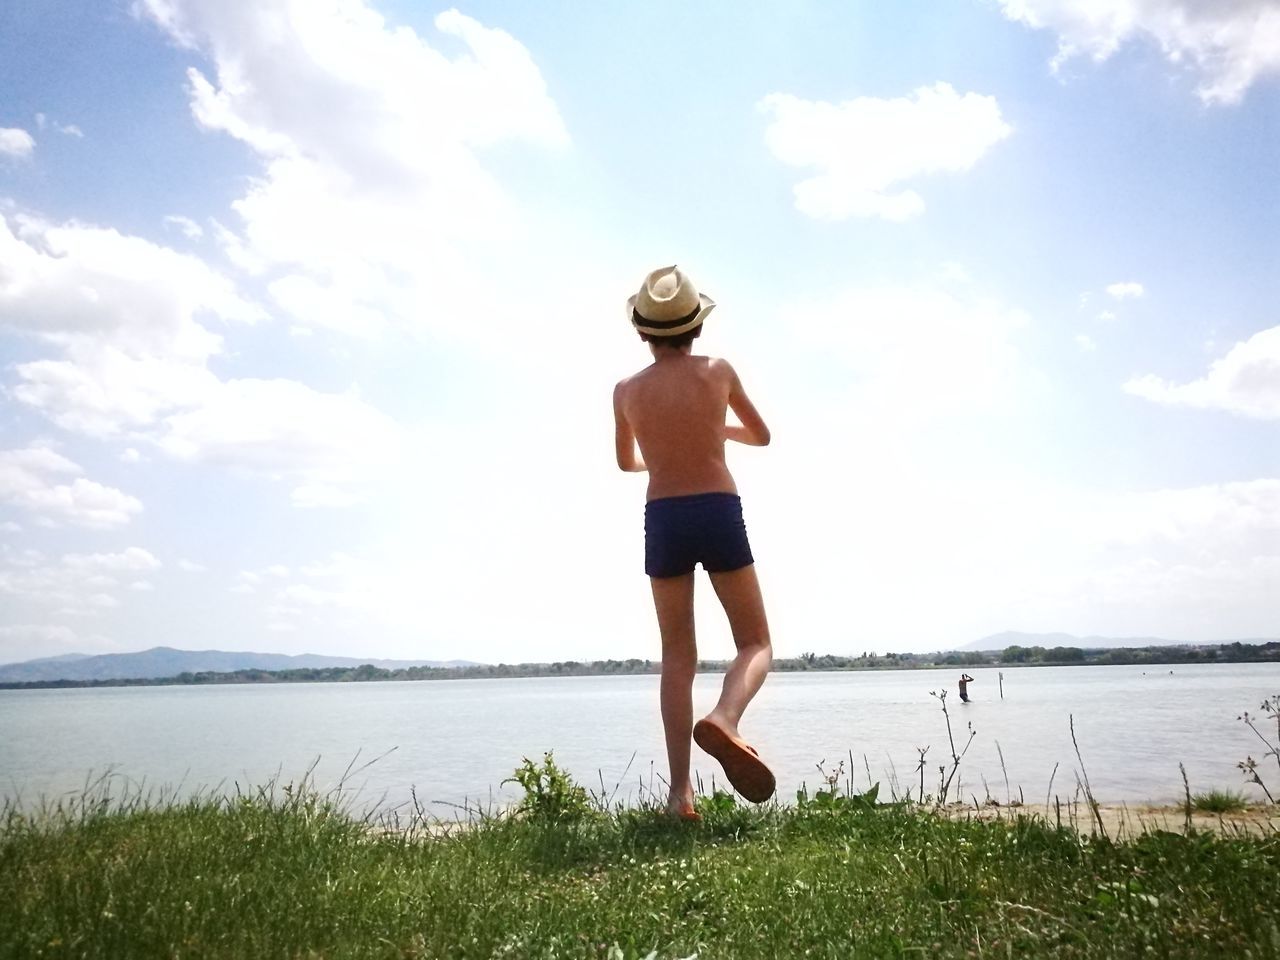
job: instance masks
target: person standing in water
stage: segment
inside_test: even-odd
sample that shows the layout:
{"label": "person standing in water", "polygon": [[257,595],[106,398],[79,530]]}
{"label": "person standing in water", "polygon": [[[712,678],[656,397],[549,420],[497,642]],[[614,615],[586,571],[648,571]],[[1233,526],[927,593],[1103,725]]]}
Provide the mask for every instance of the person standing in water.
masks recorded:
{"label": "person standing in water", "polygon": [[966,703],[970,701],[967,690],[967,687],[970,682],[974,682],[974,678],[963,672],[958,684],[959,686],[959,694],[961,701]]}
{"label": "person standing in water", "polygon": [[[613,396],[617,464],[623,472],[649,472],[645,512],[645,572],[649,576],[662,644],[660,703],[670,770],[668,815],[697,821],[690,771],[691,739],[720,763],[730,784],[747,800],[763,803],[775,792],[775,775],[738,732],[742,716],[772,667],[772,646],[763,600],[746,531],[737,487],[724,459],[726,440],[762,447],[770,443],[770,431],[745,392],[736,372],[726,360],[692,354],[692,345],[716,302],[698,292],[690,278],[674,265],[649,272],[638,293],[627,300],[627,317],[652,354],[653,363],[617,384]],[[701,562],[728,619],[737,653],[725,675],[718,703],[707,716],[693,723],[692,688],[697,662],[694,616],[694,569]],[[730,409],[740,424],[725,422]]]}

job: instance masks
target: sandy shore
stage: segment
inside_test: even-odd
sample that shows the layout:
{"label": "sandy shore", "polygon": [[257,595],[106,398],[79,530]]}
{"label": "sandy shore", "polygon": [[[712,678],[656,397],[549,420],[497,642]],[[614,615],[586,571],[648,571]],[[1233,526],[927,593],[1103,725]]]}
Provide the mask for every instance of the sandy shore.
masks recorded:
{"label": "sandy shore", "polygon": [[[1136,803],[1116,804],[1099,804],[1098,814],[1107,835],[1114,840],[1130,838],[1151,831],[1185,832],[1188,822],[1183,806]],[[1041,804],[1009,805],[954,805],[945,809],[945,815],[957,819],[989,820],[1010,819],[1020,816],[1037,816],[1052,824],[1073,828],[1086,835],[1098,832],[1097,821],[1087,804],[1074,802],[1057,807]],[[1223,834],[1244,833],[1257,836],[1280,831],[1280,806],[1259,805],[1228,814],[1193,812],[1190,819],[1193,830],[1215,832]]]}
{"label": "sandy shore", "polygon": [[[1060,824],[1087,836],[1098,833],[1097,822],[1085,802],[1064,802],[1058,807],[1041,804],[1010,805],[986,804],[980,806],[955,804],[939,809],[925,806],[917,809],[923,814],[944,816],[952,819],[981,821],[1012,820],[1020,816],[1036,817],[1052,825]],[[1187,819],[1182,805],[1139,803],[1099,803],[1098,813],[1107,836],[1112,840],[1121,841],[1154,831],[1186,833]],[[1280,805],[1256,805],[1230,814],[1192,813],[1191,828],[1196,831],[1229,835],[1242,834],[1260,836],[1280,833]],[[443,820],[418,826],[426,836],[440,838],[470,829],[474,825],[466,821]],[[373,833],[401,833],[403,828],[378,825],[371,828]]]}

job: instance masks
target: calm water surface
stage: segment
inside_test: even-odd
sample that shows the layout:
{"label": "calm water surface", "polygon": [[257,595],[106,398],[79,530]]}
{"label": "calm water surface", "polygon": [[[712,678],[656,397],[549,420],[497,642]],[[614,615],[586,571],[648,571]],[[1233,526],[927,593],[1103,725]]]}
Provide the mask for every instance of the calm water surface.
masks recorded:
{"label": "calm water surface", "polygon": [[[523,756],[538,757],[547,749],[582,782],[633,798],[666,771],[655,676],[330,684],[159,687],[0,691],[0,796],[26,803],[79,790],[89,776],[106,772],[153,787],[216,788],[260,784],[275,776],[296,781],[313,762],[320,787],[335,785],[350,762],[380,758],[348,781],[361,804],[403,804],[413,789],[440,814],[463,802],[505,802],[519,797],[518,789],[500,784]],[[743,730],[776,769],[780,796],[789,800],[800,783],[819,784],[816,762],[853,762],[856,787],[871,779],[919,787],[917,747],[927,747],[926,791],[936,788],[939,765],[949,757],[944,716],[930,692],[946,686],[956,744],[962,746],[970,723],[977,734],[961,766],[962,796],[1006,798],[997,742],[1003,754],[1013,797],[1021,786],[1028,802],[1043,801],[1057,763],[1053,792],[1065,798],[1075,791],[1077,765],[1067,720],[1071,714],[1093,790],[1101,801],[1176,800],[1182,792],[1178,763],[1185,763],[1193,789],[1244,788],[1236,763],[1262,746],[1236,717],[1280,690],[1280,664],[1158,667],[1053,667],[1004,670],[1004,699],[1000,700],[997,670],[974,670],[973,703],[959,704],[953,688],[960,671],[885,671],[773,674],[750,711]],[[706,674],[695,685],[695,709],[705,713],[715,702],[720,677]],[[717,768],[695,749],[695,763],[708,785]]]}

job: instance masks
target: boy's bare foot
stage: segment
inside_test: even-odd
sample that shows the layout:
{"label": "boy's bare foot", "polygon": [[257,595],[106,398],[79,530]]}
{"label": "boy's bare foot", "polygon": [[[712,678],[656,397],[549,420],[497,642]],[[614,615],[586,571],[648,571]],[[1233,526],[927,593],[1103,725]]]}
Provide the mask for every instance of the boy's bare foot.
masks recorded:
{"label": "boy's bare foot", "polygon": [[667,816],[673,819],[688,822],[700,822],[702,818],[695,808],[692,790],[680,794],[672,793],[669,797],[666,809]]}
{"label": "boy's bare foot", "polygon": [[712,715],[694,724],[693,739],[698,745],[720,763],[729,782],[743,797],[752,802],[761,803],[773,796],[776,786],[774,774],[759,757],[757,751],[738,736],[736,729]]}

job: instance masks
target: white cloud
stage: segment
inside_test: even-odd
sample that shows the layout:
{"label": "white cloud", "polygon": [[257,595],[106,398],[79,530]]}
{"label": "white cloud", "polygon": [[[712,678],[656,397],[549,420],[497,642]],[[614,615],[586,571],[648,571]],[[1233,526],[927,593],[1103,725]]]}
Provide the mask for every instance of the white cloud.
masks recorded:
{"label": "white cloud", "polygon": [[0,626],[0,642],[7,643],[15,639],[34,640],[44,643],[65,645],[75,640],[75,633],[66,626],[26,624],[12,624]]}
{"label": "white cloud", "polygon": [[21,381],[12,389],[14,397],[49,417],[55,423],[66,430],[100,438],[124,435],[138,440],[164,416],[174,410],[198,407],[219,390],[220,382],[203,364],[162,356],[134,357],[114,347],[98,342],[77,342],[68,352],[70,359],[32,361],[15,366]]}
{"label": "white cloud", "polygon": [[166,215],[163,222],[168,227],[172,227],[178,230],[189,240],[200,240],[204,234],[203,228],[193,220],[185,216],[179,215]]}
{"label": "white cloud", "polygon": [[140,575],[161,568],[161,562],[146,549],[131,547],[117,553],[65,554],[58,562],[27,565],[9,564],[8,569],[0,568],[0,593],[25,601],[58,608],[59,613],[84,616],[120,606],[120,601],[111,591],[123,588],[138,579]]}
{"label": "white cloud", "polygon": [[38,113],[35,115],[38,129],[42,131],[50,127],[61,134],[77,138],[84,138],[83,132],[76,124],[63,124],[53,120],[43,113]]}
{"label": "white cloud", "polygon": [[971,93],[960,95],[948,84],[940,82],[931,87],[920,87],[911,96],[889,99],[862,97],[840,103],[807,101],[788,94],[774,93],[761,100],[760,108],[772,117],[764,138],[775,157],[789,166],[818,169],[817,175],[798,183],[794,189],[797,208],[813,218],[837,220],[855,216],[901,221],[919,215],[926,205],[920,195],[902,184],[930,174],[968,171],[991,147],[1012,133],[994,97]]}
{"label": "white cloud", "polygon": [[22,214],[0,219],[0,328],[30,335],[67,348],[104,343],[132,357],[165,357],[201,363],[221,349],[221,338],[208,330],[200,321],[251,322],[263,317],[262,309],[239,297],[231,281],[195,258],[113,230],[74,223],[59,226]]}
{"label": "white cloud", "polygon": [[93,632],[79,632],[66,624],[32,623],[17,623],[0,627],[0,663],[16,663],[36,659],[68,654],[95,654],[125,652],[128,648],[108,636]]}
{"label": "white cloud", "polygon": [[326,606],[341,602],[341,594],[331,591],[325,591],[307,584],[293,584],[281,590],[280,595],[281,600],[287,603],[301,604],[307,606]]}
{"label": "white cloud", "polygon": [[[297,481],[296,503],[301,506],[344,505],[358,500],[361,481],[376,475],[396,459],[401,439],[399,426],[353,393],[323,394],[291,380],[229,380],[204,398],[200,406],[167,415],[156,434],[156,444],[176,460],[217,464],[286,477]],[[344,493],[339,505],[337,496],[323,502],[313,501],[306,492],[319,486]]]}
{"label": "white cloud", "polygon": [[0,626],[0,664],[16,663],[30,659],[74,652],[79,641],[76,632],[64,625],[17,623]]}
{"label": "white cloud", "polygon": [[1064,62],[1082,54],[1103,62],[1129,41],[1144,38],[1154,42],[1171,63],[1190,69],[1199,76],[1198,94],[1205,103],[1237,103],[1255,81],[1280,72],[1280,7],[1272,0],[1072,0],[999,0],[1006,17],[1034,28],[1052,29],[1058,35],[1059,49],[1052,63],[1055,70]]}
{"label": "white cloud", "polygon": [[806,341],[820,343],[828,361],[848,369],[860,400],[881,419],[928,419],[998,409],[1011,400],[1022,372],[1014,334],[1029,321],[1025,313],[965,289],[955,292],[903,286],[853,288],[825,300],[789,304],[781,309],[779,321],[783,329],[804,330]]}
{"label": "white cloud", "polygon": [[0,563],[13,567],[31,567],[38,566],[44,563],[45,557],[40,551],[29,548],[18,550],[14,548],[7,542],[0,542]]}
{"label": "white cloud", "polygon": [[1131,281],[1112,283],[1106,287],[1106,292],[1115,299],[1120,300],[1141,298],[1146,293],[1142,283]]}
{"label": "white cloud", "polygon": [[262,612],[271,630],[328,627],[340,622],[349,628],[357,623],[396,624],[404,610],[411,609],[415,618],[422,615],[421,597],[404,594],[405,581],[401,575],[388,569],[386,557],[370,556],[358,557],[337,553],[318,563],[305,564],[294,572],[281,565],[240,573],[240,581],[250,588],[236,592],[256,592],[257,587],[264,586]]}
{"label": "white cloud", "polygon": [[1084,548],[1081,561],[1062,577],[1057,589],[1066,622],[1072,608],[1088,612],[1093,622],[1075,625],[1092,632],[1110,623],[1110,629],[1152,633],[1143,609],[1160,609],[1180,636],[1203,639],[1263,635],[1280,613],[1280,596],[1274,588],[1280,573],[1280,480],[1271,478],[1184,488],[1071,497],[1062,502],[1064,527],[1054,535],[1063,552],[1078,544]]}
{"label": "white cloud", "polygon": [[135,547],[130,547],[119,553],[69,554],[63,557],[63,566],[80,571],[108,572],[113,573],[158,570],[162,565],[158,559],[147,550]]}
{"label": "white cloud", "polygon": [[1083,334],[1075,336],[1075,341],[1080,350],[1084,352],[1095,352],[1097,348],[1096,342],[1089,336]]}
{"label": "white cloud", "polygon": [[229,589],[236,593],[254,593],[263,582],[263,573],[249,570],[242,570],[237,575]]}
{"label": "white cloud", "polygon": [[[397,440],[395,424],[352,393],[326,394],[289,380],[219,379],[206,364],[222,351],[222,339],[205,325],[210,322],[247,323],[263,318],[263,310],[239,295],[232,282],[197,259],[115,231],[74,224],[59,227],[19,215],[10,222],[0,216],[0,326],[51,344],[63,356],[18,363],[12,395],[67,430],[100,438],[123,437],[135,446],[145,442],[182,461],[216,463],[287,477],[302,488],[322,486],[332,491],[325,503],[354,502],[359,496],[353,488],[391,458]],[[79,499],[103,499],[102,493],[77,480]],[[298,502],[310,505],[316,498],[303,495]]]}
{"label": "white cloud", "polygon": [[1280,554],[1280,479],[1261,479],[1188,488],[1154,490],[1097,497],[1087,504],[1088,521],[1086,536],[1102,546],[1142,547],[1149,553],[1161,545],[1179,547],[1194,545],[1197,554],[1218,558],[1233,551]]}
{"label": "white cloud", "polygon": [[1235,344],[1225,356],[1213,362],[1205,376],[1182,385],[1150,374],[1129,381],[1124,387],[1126,392],[1163,404],[1225,411],[1257,419],[1280,419],[1280,326],[1258,332],[1244,342]]}
{"label": "white cloud", "polygon": [[1101,322],[1108,323],[1113,322],[1117,320],[1117,316],[1113,311],[1107,310],[1103,310],[1097,316],[1097,320]]}
{"label": "white cloud", "polygon": [[[1186,641],[1267,635],[1280,615],[1280,594],[1274,589],[1280,565],[1280,480],[1266,479],[1193,488],[1123,492],[1083,489],[1036,473],[1014,450],[993,458],[974,438],[1002,430],[999,418],[975,418],[976,429],[956,446],[957,456],[939,455],[937,442],[919,444],[920,430],[897,430],[882,438],[851,416],[852,403],[827,427],[828,448],[791,440],[786,463],[769,459],[766,472],[741,475],[756,558],[767,567],[766,599],[780,651],[802,636],[872,636],[891,649],[927,650],[1006,629],[1011,622],[1029,630],[1064,630],[1075,633],[1160,635]],[[833,570],[805,563],[795,568],[783,558],[809,555],[831,544],[856,544]],[[844,633],[831,634],[850,583],[858,583],[858,613]],[[917,609],[921,589],[942,606]],[[794,490],[806,483],[806,497],[795,499]],[[790,439],[778,429],[775,443]]]}
{"label": "white cloud", "polygon": [[82,478],[76,478],[69,484],[60,484],[37,491],[30,491],[23,501],[23,505],[47,518],[60,519],[80,526],[107,529],[126,525],[134,515],[142,511],[141,501],[116,489]]}
{"label": "white cloud", "polygon": [[308,482],[295,487],[291,493],[291,500],[295,506],[302,508],[339,508],[354,505],[361,498],[351,490],[329,484]]}
{"label": "white cloud", "polygon": [[243,228],[217,230],[227,255],[249,271],[268,274],[273,302],[302,326],[330,327],[349,334],[375,335],[388,325],[440,327],[459,315],[477,316],[489,300],[487,276],[501,275],[496,250],[506,242],[519,249],[517,211],[479,159],[485,148],[511,141],[558,149],[569,139],[540,72],[526,49],[507,33],[483,25],[453,9],[437,15],[434,26],[461,53],[448,57],[410,27],[393,27],[364,3],[312,4],[279,0],[245,5],[206,0],[142,0],[137,7],[181,43],[206,53],[216,68],[212,78],[193,68],[188,73],[192,112],[198,124],[241,140],[258,154],[264,170],[234,206]]}
{"label": "white cloud", "polygon": [[270,632],[291,632],[305,627],[310,635],[336,628],[344,632],[357,629],[357,624],[385,626],[396,619],[396,611],[408,604],[420,617],[422,610],[417,598],[399,594],[405,583],[397,577],[393,586],[381,592],[369,589],[372,581],[386,580],[387,572],[378,558],[356,558],[343,554],[334,554],[327,560],[302,566],[295,570],[281,564],[240,572],[230,588],[231,592],[242,595],[250,616],[258,616],[262,628]]}
{"label": "white cloud", "polygon": [[[50,523],[68,523],[86,528],[108,529],[124,526],[143,509],[141,502],[132,496],[77,475],[83,472],[78,465],[50,449],[41,446],[0,451],[0,501],[15,505]],[[53,477],[73,475],[71,482],[56,482]]]}
{"label": "white cloud", "polygon": [[35,140],[27,131],[19,128],[0,128],[0,155],[5,155],[22,159],[28,158],[34,150]]}
{"label": "white cloud", "polygon": [[84,608],[64,608],[61,612],[67,614],[77,614],[84,615],[97,610],[109,610],[120,607],[120,602],[115,596],[105,593],[94,593],[83,599]]}
{"label": "white cloud", "polygon": [[12,469],[32,473],[44,473],[77,474],[81,472],[81,467],[48,447],[27,447],[29,448],[0,451],[0,463]]}
{"label": "white cloud", "polygon": [[207,571],[207,567],[196,562],[184,558],[179,560],[176,565],[182,571],[188,573],[199,573]]}

